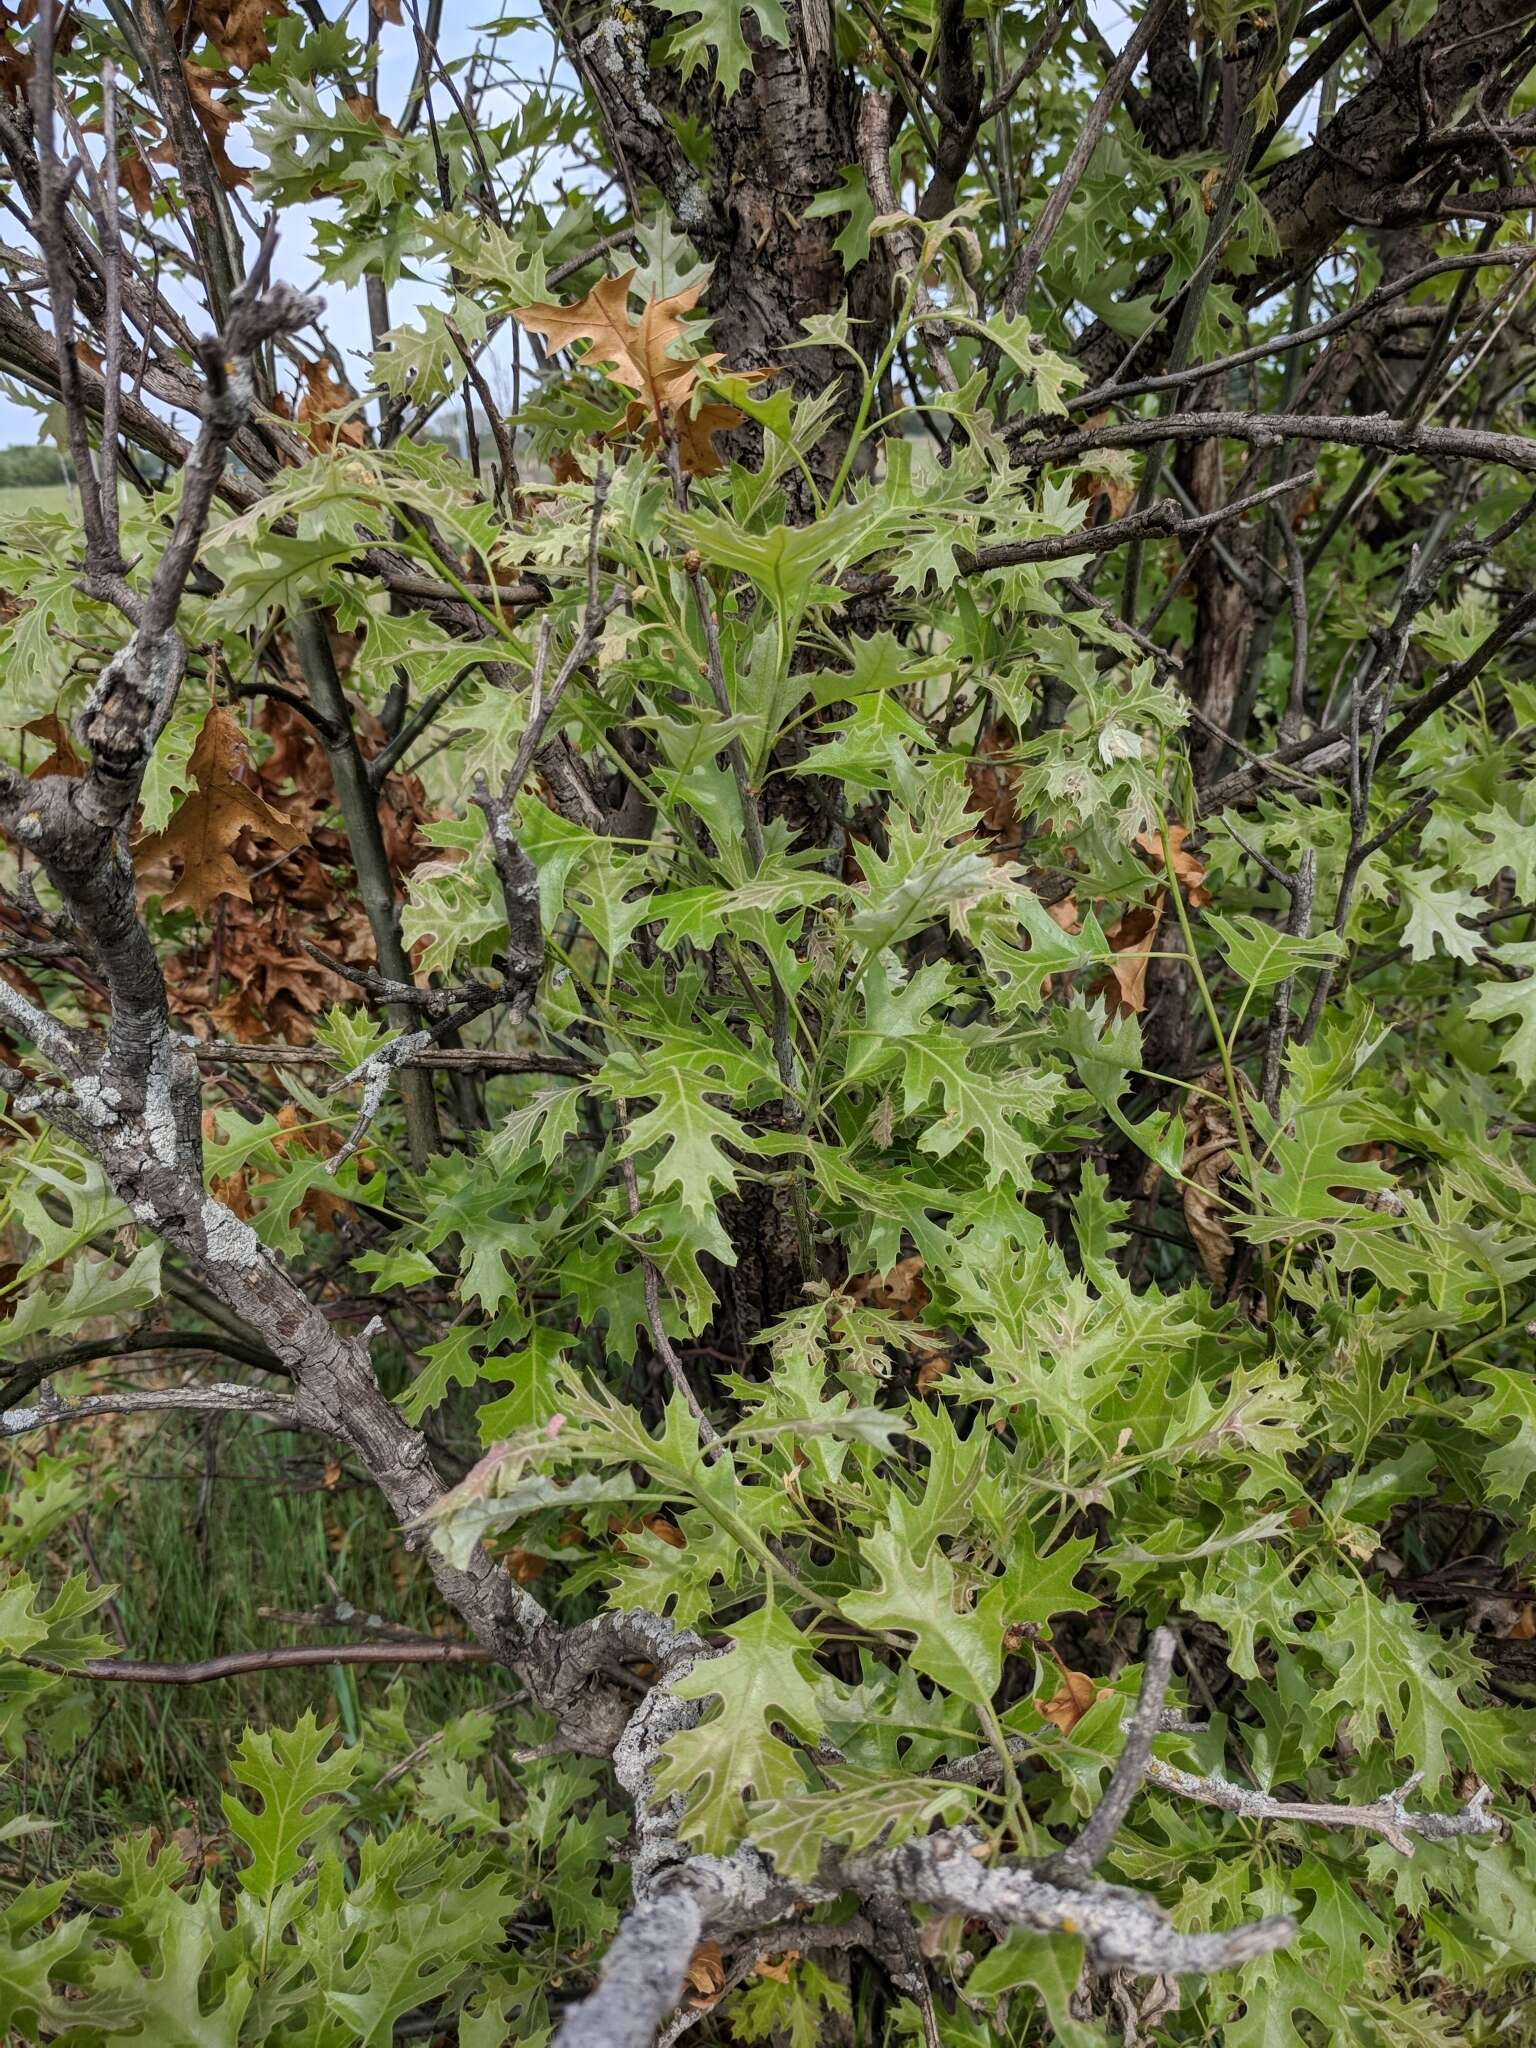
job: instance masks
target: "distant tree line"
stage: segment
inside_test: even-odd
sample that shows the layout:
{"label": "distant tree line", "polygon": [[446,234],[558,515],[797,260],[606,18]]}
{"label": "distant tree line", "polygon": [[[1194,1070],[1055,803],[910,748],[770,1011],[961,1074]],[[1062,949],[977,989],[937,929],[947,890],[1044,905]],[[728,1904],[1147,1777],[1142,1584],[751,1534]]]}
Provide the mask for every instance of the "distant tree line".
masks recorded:
{"label": "distant tree line", "polygon": [[72,465],[59,451],[46,445],[28,446],[17,445],[0,450],[0,488],[51,486],[73,480]]}

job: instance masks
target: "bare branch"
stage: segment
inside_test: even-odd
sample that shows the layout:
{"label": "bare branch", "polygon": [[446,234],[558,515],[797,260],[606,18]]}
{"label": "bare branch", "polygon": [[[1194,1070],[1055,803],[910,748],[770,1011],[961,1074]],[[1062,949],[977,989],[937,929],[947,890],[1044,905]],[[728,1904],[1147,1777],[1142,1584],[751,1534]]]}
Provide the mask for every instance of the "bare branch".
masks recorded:
{"label": "bare branch", "polygon": [[[490,1073],[551,1073],[581,1077],[594,1073],[594,1063],[565,1055],[503,1051],[495,1048],[433,1046],[414,1053],[408,1063],[436,1069],[482,1071]],[[288,1067],[338,1065],[338,1056],[320,1046],[248,1045],[221,1042],[193,1041],[189,1049],[199,1065],[217,1068],[227,1065]]]}
{"label": "bare branch", "polygon": [[1217,1775],[1202,1776],[1153,1759],[1144,1771],[1147,1784],[1189,1800],[1253,1820],[1292,1822],[1343,1830],[1362,1829],[1378,1833],[1405,1857],[1414,1853],[1411,1835],[1433,1841],[1497,1833],[1500,1823],[1489,1809],[1490,1789],[1482,1786],[1458,1813],[1448,1814],[1411,1810],[1404,1803],[1422,1781],[1423,1773],[1415,1773],[1395,1792],[1368,1804],[1355,1806],[1336,1802],[1288,1801],[1258,1790],[1236,1785]]}
{"label": "bare branch", "polygon": [[1425,426],[1383,414],[1354,416],[1191,412],[1150,419],[1134,419],[1047,438],[1037,438],[1040,423],[1034,417],[1006,431],[1022,462],[1032,466],[1071,461],[1097,448],[1146,446],[1169,440],[1236,439],[1264,449],[1289,441],[1311,441],[1421,455],[1432,461],[1478,461],[1506,466],[1523,474],[1536,474],[1536,443],[1520,436],[1475,428]]}
{"label": "bare branch", "polygon": [[363,1089],[362,1101],[350,1135],[328,1162],[328,1170],[334,1174],[356,1154],[383,1106],[393,1073],[412,1062],[433,1044],[433,1035],[429,1030],[421,1029],[404,1033],[369,1055],[340,1079],[331,1090],[333,1094],[360,1082]]}
{"label": "bare branch", "polygon": [[705,1927],[700,1904],[687,1890],[677,1890],[640,1903],[625,1917],[605,1957],[597,1990],[570,2010],[555,2036],[553,2048],[650,2048],[658,2028],[676,2004],[684,1986],[688,1963]]}
{"label": "bare branch", "polygon": [[1003,311],[1008,318],[1017,315],[1033,287],[1045,255],[1088,168],[1096,148],[1137,67],[1158,33],[1172,0],[1152,0],[1126,46],[1112,66],[1086,118],[1061,173],[1027,240],[1017,253],[1003,298]]}
{"label": "bare branch", "polygon": [[1109,1784],[1098,1807],[1070,1846],[1040,1865],[1040,1875],[1049,1883],[1076,1884],[1088,1878],[1107,1854],[1134,1801],[1150,1762],[1152,1742],[1159,1729],[1177,1641],[1173,1631],[1164,1626],[1154,1631],[1147,1649],[1140,1695]]}
{"label": "bare branch", "polygon": [[846,1869],[856,1891],[888,1890],[900,1898],[952,1912],[1046,1933],[1074,1932],[1083,1940],[1090,1965],[1099,1970],[1120,1968],[1151,1974],[1185,1975],[1230,1969],[1287,1945],[1296,1932],[1288,1916],[1277,1916],[1222,1932],[1179,1934],[1160,1906],[1143,1893],[1102,1883],[1078,1889],[1050,1885],[1025,1864],[985,1865],[973,1853],[980,1844],[968,1836],[942,1833],[854,1861]]}
{"label": "bare branch", "polygon": [[1110,551],[1124,543],[1151,537],[1184,538],[1209,533],[1248,511],[1305,488],[1315,481],[1315,471],[1308,471],[1229,502],[1205,513],[1187,514],[1177,498],[1160,499],[1131,515],[1071,533],[1025,540],[982,544],[973,551],[955,549],[956,564],[965,575],[977,574],[1026,563],[1062,560]]}
{"label": "bare branch", "polygon": [[88,1396],[73,1404],[62,1401],[46,1387],[36,1404],[0,1411],[0,1438],[16,1437],[39,1429],[87,1421],[103,1415],[145,1412],[196,1412],[259,1415],[287,1428],[326,1431],[326,1424],[302,1401],[236,1383],[215,1383],[168,1389],[126,1390]]}
{"label": "bare branch", "polygon": [[[153,1685],[185,1686],[279,1670],[330,1666],[480,1664],[494,1661],[492,1653],[479,1644],[436,1638],[419,1638],[409,1641],[292,1645],[227,1654],[193,1662],[167,1663],[121,1658],[90,1660],[71,1668],[71,1674],[99,1681]],[[51,1669],[43,1660],[25,1658],[21,1661]]]}

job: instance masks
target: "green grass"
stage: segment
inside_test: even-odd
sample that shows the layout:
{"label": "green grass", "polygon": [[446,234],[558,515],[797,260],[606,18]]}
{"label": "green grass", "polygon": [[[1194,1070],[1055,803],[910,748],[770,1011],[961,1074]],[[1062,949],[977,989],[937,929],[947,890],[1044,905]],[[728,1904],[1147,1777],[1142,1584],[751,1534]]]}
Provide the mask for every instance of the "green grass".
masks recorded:
{"label": "green grass", "polygon": [[[149,1433],[128,1435],[102,1462],[103,1482],[86,1515],[52,1545],[57,1567],[86,1570],[117,1587],[114,1607],[130,1657],[177,1662],[284,1643],[325,1641],[328,1633],[261,1616],[262,1606],[300,1613],[346,1598],[359,1609],[425,1631],[444,1616],[424,1562],[411,1553],[372,1486],[323,1487],[325,1459],[312,1442],[251,1422],[221,1420],[212,1431],[179,1417]],[[395,1672],[390,1666],[321,1666],[174,1688],[100,1682],[86,1702],[87,1717],[71,1747],[52,1762],[33,1751],[23,1803],[59,1823],[42,1853],[56,1871],[95,1857],[114,1834],[151,1825],[166,1834],[198,1813],[210,1833],[218,1829],[226,1758],[246,1725],[288,1725],[307,1707],[352,1734],[364,1706],[382,1701]],[[413,1723],[425,1729],[506,1687],[492,1670],[404,1667]],[[361,1637],[362,1629],[342,1629],[329,1636]]]}
{"label": "green grass", "polygon": [[10,516],[41,512],[61,512],[69,509],[73,494],[69,486],[57,484],[42,486],[22,486],[0,487],[0,516]]}

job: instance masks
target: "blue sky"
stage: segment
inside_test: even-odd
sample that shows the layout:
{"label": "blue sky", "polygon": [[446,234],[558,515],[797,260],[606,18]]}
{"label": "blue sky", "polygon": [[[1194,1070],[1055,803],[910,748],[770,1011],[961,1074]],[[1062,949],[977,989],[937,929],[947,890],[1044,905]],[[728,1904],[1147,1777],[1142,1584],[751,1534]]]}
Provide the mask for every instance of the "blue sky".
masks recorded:
{"label": "blue sky", "polygon": [[[370,340],[364,291],[319,283],[310,243],[310,223],[322,210],[314,208],[307,223],[304,210],[291,209],[282,216],[282,235],[274,266],[277,274],[307,289],[318,288],[327,302],[322,324],[329,342],[348,357],[347,367],[355,382],[365,384]],[[399,115],[415,73],[414,37],[408,28],[384,25],[380,37],[379,104],[391,117]],[[447,0],[438,48],[445,62],[469,58],[476,45],[478,24],[488,18],[487,0],[465,7],[460,0]],[[43,438],[43,420],[37,408],[15,398],[0,382],[0,445],[33,445]],[[500,47],[526,76],[541,76],[550,64],[551,40],[543,30],[527,28],[500,38]],[[415,291],[402,284],[391,292],[391,316],[397,324],[407,322],[414,304],[432,295],[430,287]],[[237,164],[254,161],[247,132],[238,126],[230,131],[229,154]],[[197,326],[199,308],[187,295],[170,293]],[[518,94],[507,92],[503,105],[491,104],[497,113],[512,112]],[[360,24],[368,0],[353,0],[354,25]],[[160,232],[175,234],[175,224],[161,224]],[[256,217],[260,211],[246,196],[248,210]],[[184,431],[188,423],[184,415],[178,423]]]}
{"label": "blue sky", "polygon": [[[365,387],[370,340],[363,289],[321,286],[327,304],[322,323],[328,342],[343,355],[353,383]],[[386,115],[399,115],[415,72],[415,39],[409,28],[385,25],[381,31],[379,101]],[[480,23],[493,18],[494,0],[446,0],[439,52],[447,63],[469,58],[476,47]],[[286,212],[275,267],[278,274],[307,289],[317,287],[317,273],[310,246],[310,227],[302,209]],[[551,39],[541,27],[513,29],[498,42],[524,76],[536,79],[546,74],[551,60]],[[44,436],[38,408],[13,398],[0,381],[0,445],[34,444]],[[1122,0],[1092,0],[1094,16],[1105,35],[1118,45],[1129,32],[1131,17]],[[407,323],[414,305],[436,294],[430,284],[417,289],[401,283],[391,291],[391,317],[397,325]],[[490,352],[485,365],[493,390],[508,390],[505,341]],[[253,161],[248,137],[241,127],[230,133],[229,152],[235,162]],[[359,28],[370,0],[352,0],[353,27]],[[510,113],[519,95],[509,90],[496,113]],[[181,306],[197,325],[199,309],[183,296]]]}

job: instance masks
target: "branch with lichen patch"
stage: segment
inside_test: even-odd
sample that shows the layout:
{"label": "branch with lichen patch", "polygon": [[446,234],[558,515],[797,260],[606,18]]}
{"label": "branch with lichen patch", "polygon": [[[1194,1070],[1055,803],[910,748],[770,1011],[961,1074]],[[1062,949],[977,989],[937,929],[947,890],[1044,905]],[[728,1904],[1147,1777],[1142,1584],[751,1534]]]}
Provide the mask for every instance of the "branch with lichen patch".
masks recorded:
{"label": "branch with lichen patch", "polygon": [[1449,1814],[1411,1809],[1404,1803],[1422,1782],[1423,1772],[1414,1773],[1398,1790],[1368,1804],[1284,1800],[1257,1789],[1239,1786],[1217,1775],[1203,1776],[1153,1759],[1146,1766],[1147,1785],[1247,1819],[1298,1823],[1338,1829],[1362,1829],[1378,1833],[1405,1857],[1414,1855],[1412,1836],[1434,1841],[1496,1833],[1500,1824],[1489,1808],[1490,1788],[1481,1786],[1458,1812]]}
{"label": "branch with lichen patch", "polygon": [[1174,1643],[1167,1630],[1152,1637],[1129,1739],[1104,1800],[1070,1847],[1045,1861],[989,1862],[987,1842],[974,1829],[945,1830],[889,1848],[843,1856],[826,1847],[813,1880],[789,1880],[750,1843],[731,1856],[685,1856],[677,1843],[678,1800],[654,1801],[649,1771],[668,1738],[697,1719],[699,1705],[675,1698],[669,1687],[690,1668],[704,1646],[677,1637],[659,1683],[634,1715],[614,1754],[615,1771],[635,1810],[637,1846],[632,1865],[637,1902],[611,1947],[595,1992],[565,2014],[554,2048],[647,2048],[676,2002],[692,1950],[702,1937],[762,1932],[812,1907],[851,1897],[878,1928],[902,1925],[914,1905],[1036,1932],[1074,1934],[1082,1941],[1090,1968],[1162,1975],[1194,1974],[1234,1968],[1290,1942],[1295,1924],[1284,1915],[1222,1932],[1180,1933],[1157,1902],[1144,1893],[1091,1879],[1144,1777],[1151,1739],[1161,1726]]}
{"label": "branch with lichen patch", "polygon": [[46,1385],[36,1403],[0,1411],[0,1439],[16,1437],[41,1428],[86,1421],[101,1415],[134,1413],[197,1412],[263,1416],[284,1428],[313,1429],[318,1425],[303,1403],[265,1390],[236,1383],[218,1383],[163,1389],[141,1389],[90,1395],[75,1403],[64,1402]]}

